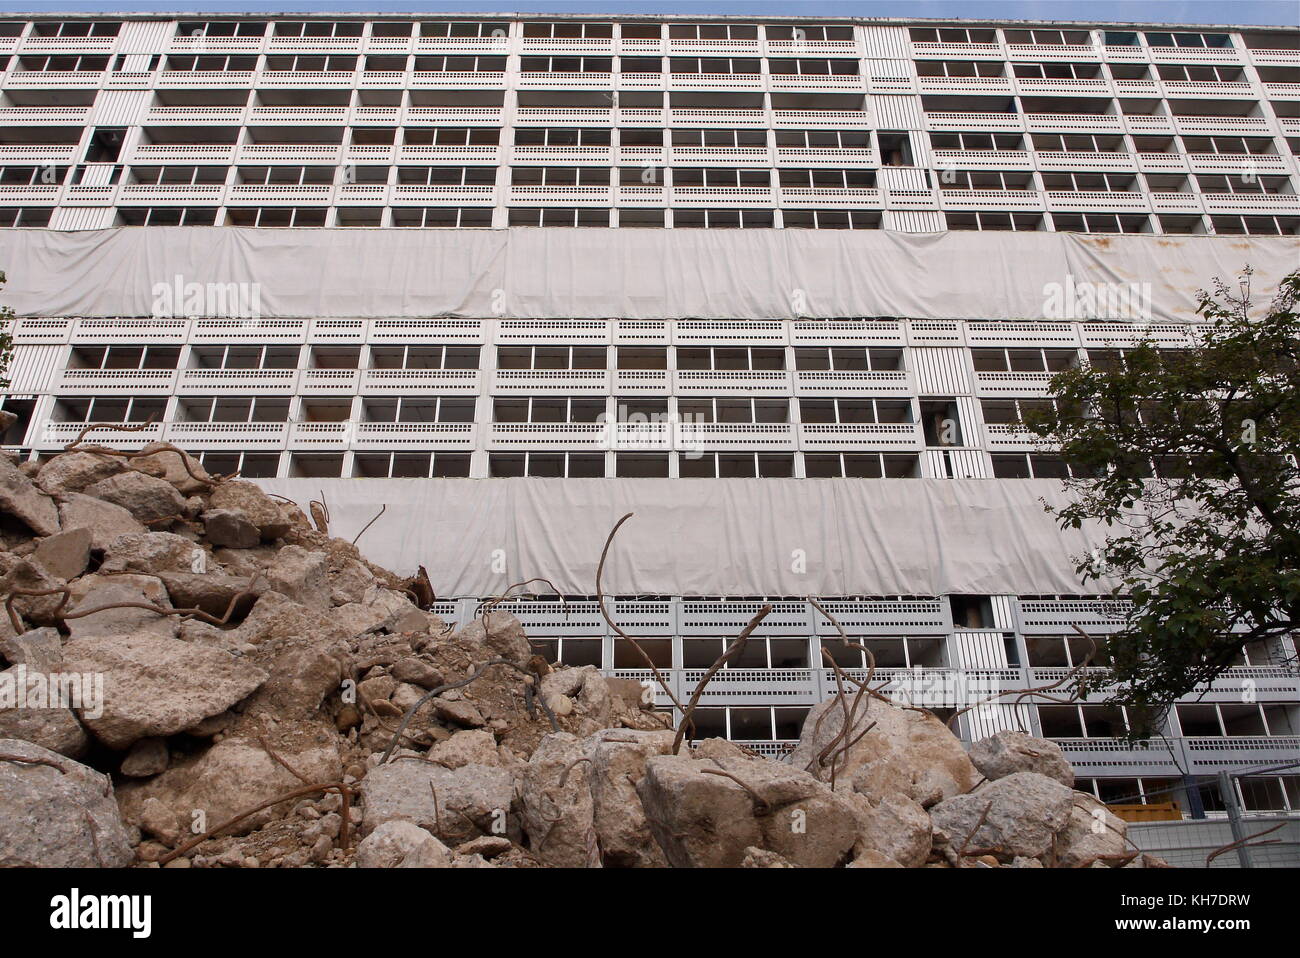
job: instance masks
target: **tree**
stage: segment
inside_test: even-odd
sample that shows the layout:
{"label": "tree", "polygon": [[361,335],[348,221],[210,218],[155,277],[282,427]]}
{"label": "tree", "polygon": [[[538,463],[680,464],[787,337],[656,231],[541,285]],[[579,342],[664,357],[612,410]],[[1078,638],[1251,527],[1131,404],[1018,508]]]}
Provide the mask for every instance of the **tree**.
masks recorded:
{"label": "tree", "polygon": [[1057,406],[1025,416],[1024,426],[1041,438],[1058,444],[1073,473],[1069,505],[1050,509],[1066,529],[1099,522],[1106,528],[1105,546],[1075,560],[1084,582],[1111,580],[1133,603],[1122,627],[1105,645],[1103,662],[1112,668],[1118,691],[1113,701],[1129,708],[1132,736],[1149,734],[1176,699],[1219,676],[1239,660],[1243,645],[1276,656],[1280,637],[1300,630],[1300,507],[1297,453],[1300,449],[1300,270],[1285,277],[1273,302],[1260,316],[1252,314],[1249,267],[1235,291],[1216,279],[1214,294],[1198,291],[1198,312],[1209,324],[1191,349],[1161,350],[1150,342],[1054,376],[1051,386]]}

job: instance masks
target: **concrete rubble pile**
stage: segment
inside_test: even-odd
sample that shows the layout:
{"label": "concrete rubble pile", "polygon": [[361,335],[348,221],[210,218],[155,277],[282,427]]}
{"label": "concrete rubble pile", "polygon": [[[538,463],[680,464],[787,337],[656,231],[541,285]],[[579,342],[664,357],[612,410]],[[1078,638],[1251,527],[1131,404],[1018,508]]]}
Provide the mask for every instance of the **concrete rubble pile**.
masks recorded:
{"label": "concrete rubble pile", "polygon": [[[796,751],[779,762],[718,738],[683,744],[674,755],[675,732],[641,684],[546,662],[503,603],[470,622],[451,624],[426,611],[429,590],[368,563],[356,546],[319,529],[296,507],[242,480],[209,476],[197,461],[162,443],[131,454],[80,444],[40,464],[0,461],[0,796],[0,866],[193,867],[1151,867],[1164,864],[1134,851],[1121,820],[1073,786],[1072,770],[1054,744],[1007,731],[965,749],[933,714],[868,695],[854,713],[844,696],[813,708]],[[81,698],[54,694],[70,678],[81,680]]]}

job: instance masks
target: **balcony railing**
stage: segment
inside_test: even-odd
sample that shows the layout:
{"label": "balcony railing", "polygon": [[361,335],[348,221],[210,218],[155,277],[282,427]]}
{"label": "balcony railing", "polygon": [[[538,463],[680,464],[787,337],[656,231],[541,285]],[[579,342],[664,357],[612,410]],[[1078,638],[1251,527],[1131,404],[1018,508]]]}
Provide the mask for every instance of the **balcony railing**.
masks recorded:
{"label": "balcony railing", "polygon": [[791,384],[789,372],[784,370],[677,370],[674,375],[677,393],[685,395],[699,394],[718,395],[791,395]]}
{"label": "balcony railing", "polygon": [[1001,372],[997,371],[975,371],[976,393],[988,396],[1021,396],[1025,395],[1042,396],[1050,394],[1050,381],[1056,373],[1044,371],[1037,372],[1029,371]]}
{"label": "balcony railing", "polygon": [[64,369],[57,382],[57,390],[86,394],[111,393],[170,393],[174,385],[176,369],[81,369]]}
{"label": "balcony railing", "polygon": [[372,395],[439,392],[462,394],[479,392],[480,383],[480,371],[472,369],[394,368],[372,368],[361,370],[359,387],[362,395]]}
{"label": "balcony railing", "polygon": [[918,423],[848,423],[826,424],[803,423],[800,427],[800,447],[804,449],[873,450],[919,450],[925,442]]}
{"label": "balcony railing", "polygon": [[609,392],[609,372],[603,369],[498,369],[493,374],[490,391],[494,394],[571,394],[603,394]]}
{"label": "balcony railing", "polygon": [[727,449],[732,448],[782,450],[793,450],[795,446],[795,427],[788,423],[691,423],[677,424],[677,449]]}

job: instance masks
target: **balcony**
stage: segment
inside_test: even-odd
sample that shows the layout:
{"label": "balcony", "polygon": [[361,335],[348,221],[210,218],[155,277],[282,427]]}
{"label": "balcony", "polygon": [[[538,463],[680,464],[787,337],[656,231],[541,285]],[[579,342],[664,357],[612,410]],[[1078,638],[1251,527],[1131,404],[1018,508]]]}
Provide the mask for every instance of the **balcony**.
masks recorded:
{"label": "balcony", "polygon": [[1024,115],[1017,113],[976,112],[927,112],[924,117],[926,130],[935,131],[971,131],[975,132],[990,131],[1016,131],[1025,129]]}
{"label": "balcony", "polygon": [[493,372],[489,392],[494,395],[563,394],[604,394],[609,392],[609,372],[603,369],[499,369]]}
{"label": "balcony", "polygon": [[1113,80],[1117,95],[1124,97],[1159,97],[1160,93],[1157,81],[1148,79],[1118,79]]}
{"label": "balcony", "polygon": [[1109,738],[1054,738],[1079,777],[1087,777],[1103,770],[1108,774],[1119,772],[1132,776],[1182,777],[1183,757],[1178,741],[1156,739],[1133,741]]}
{"label": "balcony", "polygon": [[288,424],[283,422],[171,422],[166,424],[163,435],[165,440],[190,449],[281,449],[285,447],[288,431]]}
{"label": "balcony", "polygon": [[233,144],[140,144],[131,149],[128,162],[150,163],[163,162],[197,162],[223,164],[231,164],[235,148]]}
{"label": "balcony", "polygon": [[1055,373],[1043,371],[1039,372],[1021,371],[1009,372],[987,371],[975,371],[976,395],[987,396],[1045,396],[1050,394],[1049,384]]}
{"label": "balcony", "polygon": [[68,319],[40,318],[17,319],[16,323],[5,324],[10,328],[14,343],[37,344],[60,344],[67,343],[73,327],[73,321]]}
{"label": "balcony", "polygon": [[79,148],[74,144],[40,144],[36,145],[0,145],[0,162],[27,164],[59,164],[72,162]]}
{"label": "balcony", "polygon": [[1028,130],[1032,132],[1076,132],[1099,133],[1123,133],[1123,128],[1120,116],[1107,114],[1055,113],[1053,114],[1026,114],[1025,119]]}
{"label": "balcony", "polygon": [[825,207],[847,206],[855,208],[880,208],[882,204],[882,196],[879,188],[845,188],[841,189],[819,188],[783,187],[780,190],[780,206],[806,207],[804,206]]}
{"label": "balcony", "polygon": [[191,331],[191,342],[196,343],[283,343],[304,343],[307,321],[297,319],[227,318],[223,319],[198,319],[193,321]]}
{"label": "balcony", "polygon": [[77,343],[125,343],[138,344],[144,342],[161,344],[186,342],[189,324],[187,319],[150,318],[146,319],[115,318],[111,319],[80,319],[71,340]]}
{"label": "balcony", "polygon": [[770,186],[756,187],[718,187],[696,186],[674,186],[671,191],[673,200],[676,204],[684,206],[772,206],[774,194]]}
{"label": "balcony", "polygon": [[90,112],[90,107],[72,107],[43,106],[39,107],[8,107],[0,108],[0,124],[13,125],[39,124],[44,125],[56,124],[71,125],[82,125],[86,123]]}
{"label": "balcony", "polygon": [[610,186],[526,185],[512,185],[509,189],[509,201],[513,204],[534,204],[570,206],[595,206],[608,207],[611,202],[611,190]]}
{"label": "balcony", "polygon": [[186,368],[180,370],[177,381],[177,391],[178,395],[208,394],[229,392],[282,395],[294,394],[297,381],[297,371],[293,369],[242,369]]}
{"label": "balcony", "polygon": [[1077,347],[1079,342],[1077,331],[1073,323],[1063,322],[968,321],[967,326],[967,338],[971,346],[1060,346]]}
{"label": "balcony", "polygon": [[1056,211],[1103,212],[1148,212],[1150,207],[1145,195],[1139,192],[1106,191],[1071,191],[1046,191],[1048,209]]}
{"label": "balcony", "polygon": [[497,164],[499,147],[495,145],[402,145],[397,152],[400,161],[464,162]]}
{"label": "balcony", "polygon": [[1022,210],[1043,210],[1043,203],[1040,193],[1035,190],[985,190],[977,189],[967,190],[945,189],[940,191],[940,208],[947,210],[974,210],[997,209]]}
{"label": "balcony", "polygon": [[412,203],[438,205],[459,205],[463,203],[493,205],[496,192],[495,186],[486,184],[456,185],[437,185],[397,184],[392,187],[392,200],[394,204]]}
{"label": "balcony", "polygon": [[1193,173],[1217,173],[1233,175],[1246,174],[1277,174],[1286,175],[1289,171],[1285,157],[1274,154],[1245,154],[1193,153],[1187,155],[1187,161]]}
{"label": "balcony", "polygon": [[466,318],[412,319],[393,318],[371,320],[368,325],[369,341],[382,343],[433,342],[459,342],[482,343],[484,339],[483,320]]}
{"label": "balcony", "polygon": [[1257,65],[1266,66],[1295,66],[1300,65],[1300,49],[1272,49],[1250,48],[1248,52],[1251,60]]}
{"label": "balcony", "polygon": [[1213,97],[1220,96],[1234,98],[1252,98],[1253,88],[1251,83],[1243,81],[1226,82],[1222,81],[1191,81],[1163,80],[1162,84],[1166,97]]}
{"label": "balcony", "polygon": [[796,91],[819,92],[859,92],[865,90],[864,77],[858,74],[831,74],[811,75],[771,74],[769,80],[769,89],[774,92],[792,92]]}
{"label": "balcony", "polygon": [[582,55],[583,54],[596,55],[613,53],[614,39],[599,37],[566,38],[524,37],[520,41],[522,54]]}
{"label": "balcony", "polygon": [[605,449],[609,443],[607,426],[603,423],[489,423],[488,428],[487,449],[512,449],[541,447],[569,449],[577,448],[592,449]]}
{"label": "balcony", "polygon": [[1225,135],[1269,134],[1268,122],[1265,118],[1256,116],[1177,116],[1173,118],[1178,132],[1182,134],[1214,134]]}
{"label": "balcony", "polygon": [[1110,81],[1103,78],[1064,79],[1035,78],[1017,78],[1016,83],[1020,95],[1070,95],[1111,96]]}
{"label": "balcony", "polygon": [[694,109],[676,108],[668,111],[674,124],[685,126],[721,126],[725,127],[742,126],[765,126],[767,122],[767,113],[761,110],[723,109]]}
{"label": "balcony", "polygon": [[1152,192],[1150,195],[1152,210],[1158,213],[1199,213],[1203,210],[1200,200],[1195,193],[1188,192]]}
{"label": "balcony", "polygon": [[[790,339],[793,344],[832,345],[905,345],[905,339],[902,322],[898,320],[850,320],[796,320],[791,324]],[[859,372],[855,371],[804,370],[796,372],[796,386],[800,381],[799,377],[802,372]],[[875,372],[892,377],[896,371],[881,370]],[[879,381],[882,386],[893,383],[893,378],[886,378]]]}
{"label": "balcony", "polygon": [[238,158],[240,162],[279,162],[294,163],[337,162],[340,156],[341,144],[337,143],[303,144],[259,143],[247,143],[239,147]]}
{"label": "balcony", "polygon": [[672,146],[670,155],[672,164],[692,164],[734,163],[752,165],[770,165],[770,156],[767,147],[718,147]]}
{"label": "balcony", "polygon": [[1163,114],[1125,114],[1123,118],[1126,127],[1129,133],[1136,135],[1167,133],[1173,133],[1173,122],[1171,117]]}
{"label": "balcony", "polygon": [[1182,739],[1189,774],[1208,770],[1231,769],[1277,765],[1300,762],[1300,737],[1237,736],[1233,737],[1196,737]]}
{"label": "balcony", "polygon": [[156,87],[163,89],[198,87],[246,87],[252,84],[256,76],[255,71],[180,71],[162,70],[157,76]]}
{"label": "balcony", "polygon": [[20,39],[19,48],[21,55],[38,55],[42,54],[59,55],[88,54],[105,54],[113,51],[118,40],[118,36],[73,36],[67,37],[37,36],[33,35]]}
{"label": "balcony", "polygon": [[81,71],[30,71],[16,70],[9,73],[6,82],[7,87],[24,89],[39,88],[74,88],[95,89],[101,85],[105,77],[104,71],[85,70]]}
{"label": "balcony", "polygon": [[788,330],[785,324],[778,320],[729,321],[721,320],[678,320],[673,323],[672,341],[676,344],[748,345],[771,344],[785,345],[788,340]]}
{"label": "balcony", "polygon": [[58,185],[48,184],[44,185],[34,184],[30,185],[0,185],[0,203],[9,204],[47,204],[52,205],[58,202],[59,195],[62,188]]}
{"label": "balcony", "polygon": [[661,146],[621,146],[616,150],[617,164],[622,165],[662,166],[667,165],[668,150]]}
{"label": "balcony", "polygon": [[613,89],[613,74],[608,72],[522,72],[517,75],[517,88],[569,89],[587,89],[604,90]]}
{"label": "balcony", "polygon": [[[98,428],[84,434],[87,441],[122,449],[136,449],[163,438],[164,429],[161,423],[126,422],[121,424],[121,428]],[[86,429],[88,422],[47,422],[42,430],[40,443],[44,446],[64,446],[76,440]]]}
{"label": "balcony", "polygon": [[1150,50],[1150,59],[1156,63],[1198,63],[1202,62],[1223,63],[1241,63],[1241,52],[1234,47],[1164,47],[1152,46]]}
{"label": "balcony", "polygon": [[[759,706],[776,705],[815,705],[821,698],[815,671],[810,669],[743,669],[723,668],[714,674],[700,695],[700,705],[734,705],[741,701]],[[692,696],[708,670],[702,669],[680,669],[681,693],[687,700]]]}
{"label": "balcony", "polygon": [[828,449],[845,450],[920,450],[924,442],[919,423],[859,423],[815,424],[805,423],[800,426],[800,448],[808,450]]}
{"label": "balcony", "polygon": [[328,88],[349,88],[355,85],[358,74],[354,71],[328,71],[306,70],[282,71],[262,70],[257,81],[261,87]]}
{"label": "balcony", "polygon": [[[498,107],[409,106],[404,109],[405,122],[411,126],[447,124],[456,125],[498,125],[502,123],[502,109]],[[378,108],[356,107],[354,112],[358,119],[362,119],[364,111],[389,108]]]}
{"label": "balcony", "polygon": [[1008,449],[1017,450],[1039,450],[1050,447],[1049,443],[1017,424],[1004,424],[986,423],[985,428],[987,446],[991,449],[998,450]]}
{"label": "balcony", "polygon": [[248,123],[285,124],[289,125],[304,124],[318,125],[323,124],[333,125],[347,123],[348,106],[296,106],[255,106],[248,109]]}
{"label": "balcony", "polygon": [[480,386],[480,371],[471,369],[444,369],[422,368],[407,369],[391,368],[371,368],[360,371],[359,393],[364,396],[415,393],[433,393],[477,394]]}
{"label": "balcony", "polygon": [[616,202],[618,206],[661,206],[667,203],[667,189],[662,185],[649,184],[628,186],[622,185],[615,188]]}
{"label": "balcony", "polygon": [[612,152],[611,146],[577,146],[514,145],[512,149],[512,162],[537,163],[573,163],[577,164],[590,163],[610,165]]}
{"label": "balcony", "polygon": [[1239,213],[1247,215],[1254,213],[1292,213],[1300,212],[1300,196],[1292,193],[1267,194],[1261,193],[1229,193],[1205,192],[1203,196],[1206,212]]}
{"label": "balcony", "polygon": [[299,392],[304,395],[352,395],[358,391],[358,387],[360,371],[355,369],[317,368],[310,368],[301,371],[299,378]]}
{"label": "balcony", "polygon": [[466,55],[482,54],[493,55],[505,55],[509,49],[509,37],[503,36],[469,37],[415,37],[414,41],[416,54],[443,54]]}
{"label": "balcony", "polygon": [[664,74],[657,72],[649,73],[631,72],[617,74],[616,83],[618,89],[635,89],[658,90],[664,89],[665,83]]}
{"label": "balcony", "polygon": [[936,58],[969,59],[1001,59],[1005,56],[1001,43],[961,43],[939,42],[915,42],[911,44],[914,57],[920,59]]}
{"label": "balcony", "polygon": [[496,71],[416,71],[410,74],[410,86],[414,89],[505,89],[505,73]]}
{"label": "balcony", "polygon": [[56,382],[56,390],[81,394],[137,394],[170,393],[174,383],[176,371],[172,369],[80,369],[65,369]]}
{"label": "balcony", "polygon": [[255,185],[237,184],[228,187],[228,202],[232,204],[284,205],[289,206],[301,204],[323,205],[330,202],[333,191],[332,185],[324,184],[300,185],[285,185],[277,184]]}
{"label": "balcony", "polygon": [[667,396],[671,390],[671,373],[667,370],[641,369],[621,369],[612,371],[613,383],[613,391],[615,395],[652,395]]}
{"label": "balcony", "polygon": [[613,108],[520,107],[515,110],[516,125],[521,126],[535,125],[572,126],[610,126],[613,122],[614,112]]}
{"label": "balcony", "polygon": [[677,73],[667,75],[667,89],[672,90],[762,90],[764,86],[762,74],[747,74],[737,73],[729,74]]}
{"label": "balcony", "polygon": [[679,450],[724,450],[729,449],[762,450],[795,450],[795,426],[787,423],[678,423],[676,445]]}
{"label": "balcony", "polygon": [[668,55],[674,56],[724,57],[729,56],[756,56],[761,54],[760,40],[756,38],[752,39],[712,39],[668,38]]}
{"label": "balcony", "polygon": [[1186,157],[1176,153],[1141,153],[1137,155],[1138,169],[1144,172],[1185,172],[1189,169]]}
{"label": "balcony", "polygon": [[243,125],[246,108],[240,106],[198,106],[182,107],[152,106],[145,117],[145,123],[152,125]]}
{"label": "balcony", "polygon": [[672,422],[645,421],[641,422],[627,422],[617,421],[612,423],[613,431],[608,434],[608,448],[625,451],[666,451],[674,448],[674,430]]}
{"label": "balcony", "polygon": [[776,156],[778,163],[784,165],[804,165],[818,167],[824,166],[871,167],[878,165],[876,153],[873,148],[840,148],[820,147],[814,148],[776,147]]}
{"label": "balcony", "polygon": [[1055,61],[1059,60],[1078,61],[1098,61],[1101,56],[1101,49],[1091,44],[1009,44],[1007,46],[1008,58],[1014,60],[1030,60]]}
{"label": "balcony", "polygon": [[886,201],[886,207],[890,209],[936,209],[938,202],[938,191],[934,189],[914,189],[890,188],[885,191]]}
{"label": "balcony", "polygon": [[871,127],[870,114],[865,111],[835,110],[772,110],[773,124],[775,128],[802,128],[863,129]]}
{"label": "balcony", "polygon": [[676,392],[680,395],[776,395],[787,396],[791,394],[791,383],[789,373],[783,370],[677,370],[674,374]]}
{"label": "balcony", "polygon": [[1036,154],[1037,166],[1041,170],[1100,171],[1135,170],[1135,164],[1132,155],[1120,152],[1080,151],[1043,151]]}
{"label": "balcony", "polygon": [[934,150],[931,155],[936,169],[945,170],[1033,170],[1033,162],[1029,151],[1019,150]]}
{"label": "balcony", "polygon": [[840,55],[859,56],[859,46],[856,40],[782,40],[766,39],[766,47],[768,56],[786,57],[795,56]]}
{"label": "balcony", "polygon": [[217,204],[221,202],[226,188],[219,184],[154,185],[136,184],[124,184],[118,188],[118,203],[125,205],[139,204],[144,205],[178,203]]}
{"label": "balcony", "polygon": [[922,94],[999,94],[1008,95],[1013,92],[1010,77],[961,77],[921,76],[916,79],[919,90]]}
{"label": "balcony", "polygon": [[432,448],[469,449],[475,447],[475,423],[427,422],[359,422],[352,425],[354,430],[351,446],[355,449],[425,449]]}
{"label": "balcony", "polygon": [[169,40],[168,53],[181,54],[255,54],[261,51],[265,40],[263,36],[217,36],[178,34]]}
{"label": "balcony", "polygon": [[1268,98],[1278,100],[1293,100],[1300,99],[1300,83],[1290,82],[1264,82],[1263,87]]}

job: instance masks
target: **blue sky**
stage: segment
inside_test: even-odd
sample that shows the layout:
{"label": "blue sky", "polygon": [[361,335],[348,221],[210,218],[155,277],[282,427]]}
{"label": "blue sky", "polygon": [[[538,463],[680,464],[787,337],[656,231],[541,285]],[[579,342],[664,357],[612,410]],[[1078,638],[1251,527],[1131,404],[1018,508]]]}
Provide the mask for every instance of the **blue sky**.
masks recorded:
{"label": "blue sky", "polygon": [[905,2],[874,0],[773,0],[603,0],[445,0],[429,2],[401,2],[397,0],[275,0],[208,0],[196,3],[183,0],[140,0],[133,2],[80,2],[73,0],[29,0],[22,2],[0,1],[0,12],[91,11],[114,13],[188,11],[229,12],[413,12],[648,13],[689,15],[818,16],[865,16],[1069,20],[1300,25],[1300,0],[912,0]]}

